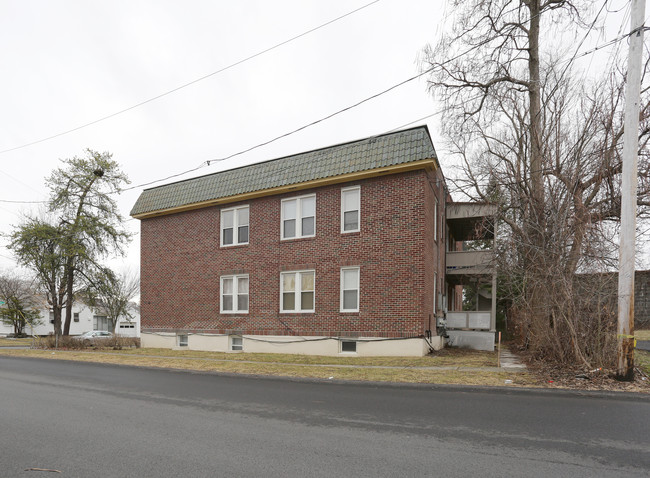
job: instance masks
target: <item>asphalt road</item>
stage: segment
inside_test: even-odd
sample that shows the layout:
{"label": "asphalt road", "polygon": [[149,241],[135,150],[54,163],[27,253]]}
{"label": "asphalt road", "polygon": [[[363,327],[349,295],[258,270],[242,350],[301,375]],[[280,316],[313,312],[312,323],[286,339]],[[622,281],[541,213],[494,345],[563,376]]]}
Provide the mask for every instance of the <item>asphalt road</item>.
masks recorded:
{"label": "asphalt road", "polygon": [[[531,476],[611,477],[650,476],[650,401],[646,396],[581,394],[543,391],[534,392],[427,386],[399,386],[252,378],[83,363],[0,357],[0,477],[57,476],[91,477],[316,476],[374,477],[381,476],[478,476],[485,477]],[[29,468],[56,469],[60,474],[24,470]]]}
{"label": "asphalt road", "polygon": [[636,348],[642,350],[646,351],[650,351],[650,341],[637,341],[636,344]]}

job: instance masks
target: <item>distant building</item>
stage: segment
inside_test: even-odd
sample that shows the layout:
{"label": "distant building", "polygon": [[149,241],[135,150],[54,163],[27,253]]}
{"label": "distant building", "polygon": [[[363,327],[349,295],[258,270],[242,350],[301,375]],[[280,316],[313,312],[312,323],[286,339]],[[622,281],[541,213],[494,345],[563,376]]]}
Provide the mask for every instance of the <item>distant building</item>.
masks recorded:
{"label": "distant building", "polygon": [[457,241],[473,239],[480,229],[488,239],[493,237],[493,225],[485,226],[487,216],[494,213],[492,206],[451,202],[427,127],[418,127],[259,163],[148,189],[138,199],[130,215],[141,220],[141,305],[143,346],[250,352],[277,352],[331,355],[421,355],[445,345],[445,319],[449,325],[447,333],[452,344],[492,349],[494,344],[495,300],[487,310],[461,311],[463,282],[494,284],[491,251],[464,251]]}
{"label": "distant building", "polygon": [[[70,326],[70,335],[79,335],[84,332],[92,330],[109,330],[109,322],[106,316],[102,313],[78,301],[73,305],[72,314],[72,320]],[[139,337],[140,331],[140,320],[139,307],[133,303],[132,315],[135,316],[129,321],[124,318],[120,319],[116,325],[115,333],[131,337]],[[54,332],[54,313],[45,306],[41,311],[41,324],[32,328],[26,327],[25,334],[44,336]],[[0,335],[5,335],[13,333],[13,328],[0,323]],[[62,323],[65,319],[65,308],[63,311]]]}

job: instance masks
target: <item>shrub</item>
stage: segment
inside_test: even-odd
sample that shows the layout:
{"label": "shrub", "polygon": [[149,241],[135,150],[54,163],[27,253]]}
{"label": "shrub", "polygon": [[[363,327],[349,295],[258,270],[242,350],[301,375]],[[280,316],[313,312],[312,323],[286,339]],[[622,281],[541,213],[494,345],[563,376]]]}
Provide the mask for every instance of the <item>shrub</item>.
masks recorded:
{"label": "shrub", "polygon": [[[136,337],[128,337],[117,335],[108,339],[81,340],[76,336],[63,336],[58,339],[58,349],[65,349],[74,350],[95,349],[108,348],[116,350],[120,350],[126,348],[140,348],[140,339]],[[53,349],[57,348],[57,342],[55,336],[51,334],[45,337],[35,339],[33,347],[39,349]]]}

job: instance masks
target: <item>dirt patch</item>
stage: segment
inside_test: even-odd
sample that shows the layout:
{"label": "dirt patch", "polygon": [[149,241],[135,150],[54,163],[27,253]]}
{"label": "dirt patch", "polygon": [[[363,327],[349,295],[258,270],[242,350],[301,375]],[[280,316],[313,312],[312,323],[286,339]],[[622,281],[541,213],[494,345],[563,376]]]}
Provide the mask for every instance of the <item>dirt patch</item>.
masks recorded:
{"label": "dirt patch", "polygon": [[[615,370],[605,369],[587,369],[583,367],[574,367],[566,366],[561,368],[556,365],[533,359],[529,354],[518,352],[517,354],[527,366],[530,373],[536,376],[541,384],[548,388],[556,388],[598,391],[617,391],[650,393],[650,378],[642,365],[635,367],[635,380],[631,382],[622,382],[615,379]],[[634,356],[638,357],[643,353],[637,351]],[[637,366],[639,361],[637,357]]]}

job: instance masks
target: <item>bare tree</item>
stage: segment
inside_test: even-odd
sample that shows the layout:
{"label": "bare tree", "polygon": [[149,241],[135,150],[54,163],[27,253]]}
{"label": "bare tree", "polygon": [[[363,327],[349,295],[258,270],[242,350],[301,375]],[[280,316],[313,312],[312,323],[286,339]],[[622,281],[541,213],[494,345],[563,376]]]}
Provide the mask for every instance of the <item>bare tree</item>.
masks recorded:
{"label": "bare tree", "polygon": [[140,287],[140,279],[139,274],[125,269],[118,275],[109,269],[104,268],[92,277],[87,277],[87,281],[90,285],[84,289],[83,293],[86,302],[98,312],[105,314],[110,324],[111,331],[115,332],[116,325],[122,317],[128,321],[134,318],[135,306],[133,302],[134,298],[139,295]]}
{"label": "bare tree", "polygon": [[[499,203],[502,235],[499,239],[500,289],[519,325],[521,342],[543,357],[565,363],[602,364],[612,360],[612,310],[593,306],[600,303],[598,290],[574,292],[575,272],[604,270],[614,262],[612,240],[620,213],[620,189],[623,89],[624,75],[617,69],[591,85],[573,79],[571,60],[542,47],[541,29],[553,23],[571,27],[585,33],[598,23],[598,12],[587,10],[585,2],[562,0],[477,0],[452,3],[460,11],[453,29],[435,48],[426,49],[431,91],[446,105],[444,131],[462,164],[462,177],[455,183],[459,191],[472,199]],[[648,215],[649,176],[647,142],[650,135],[648,116],[650,109],[647,87],[643,99],[640,161],[639,202],[641,215]]]}
{"label": "bare tree", "polygon": [[34,285],[34,281],[13,273],[4,272],[0,274],[0,300],[5,303],[0,307],[0,321],[8,325],[13,327],[14,336],[20,336],[25,334],[27,327],[33,327],[41,324],[40,310],[44,304],[39,299],[39,295],[36,291]]}

